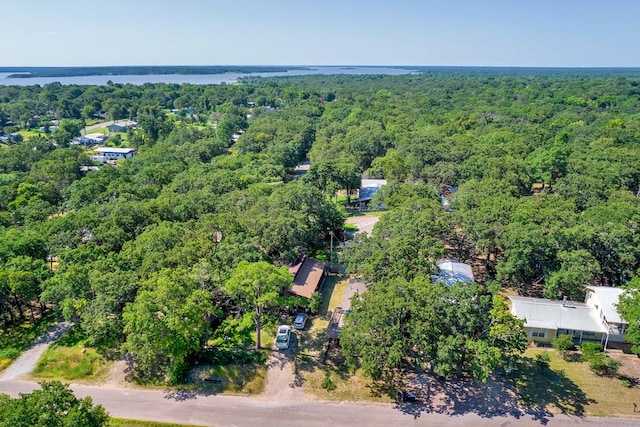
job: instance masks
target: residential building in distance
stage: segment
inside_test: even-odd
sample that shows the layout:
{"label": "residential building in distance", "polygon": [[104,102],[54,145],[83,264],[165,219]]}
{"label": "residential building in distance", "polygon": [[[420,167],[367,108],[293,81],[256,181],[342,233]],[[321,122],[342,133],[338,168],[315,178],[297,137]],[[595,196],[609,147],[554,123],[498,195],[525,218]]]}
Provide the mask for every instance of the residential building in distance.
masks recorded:
{"label": "residential building in distance", "polygon": [[132,148],[124,148],[104,147],[100,147],[95,149],[96,155],[91,156],[92,160],[94,160],[100,163],[113,163],[118,160],[124,159],[128,159],[132,157],[136,154],[136,150]]}
{"label": "residential building in distance", "polygon": [[136,121],[125,121],[123,122],[115,123],[107,125],[106,127],[109,132],[125,132],[129,127],[134,128],[138,125]]}

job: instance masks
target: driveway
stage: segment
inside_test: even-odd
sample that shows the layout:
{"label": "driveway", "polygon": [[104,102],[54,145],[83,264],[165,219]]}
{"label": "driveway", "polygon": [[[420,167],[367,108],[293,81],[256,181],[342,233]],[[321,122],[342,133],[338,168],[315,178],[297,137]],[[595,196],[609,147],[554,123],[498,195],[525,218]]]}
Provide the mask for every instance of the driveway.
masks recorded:
{"label": "driveway", "polygon": [[345,222],[358,228],[358,233],[364,233],[370,236],[374,225],[379,221],[379,216],[369,215],[364,215],[360,216],[356,216],[347,218]]}
{"label": "driveway", "polygon": [[357,279],[349,279],[347,288],[342,299],[341,303],[341,307],[345,310],[349,310],[351,306],[351,300],[355,294],[360,294],[365,293],[367,289],[364,283],[363,283]]}
{"label": "driveway", "polygon": [[29,373],[34,370],[40,358],[49,346],[71,327],[71,323],[66,322],[62,322],[48,329],[42,336],[32,343],[28,349],[5,370],[0,375],[0,381],[17,379]]}

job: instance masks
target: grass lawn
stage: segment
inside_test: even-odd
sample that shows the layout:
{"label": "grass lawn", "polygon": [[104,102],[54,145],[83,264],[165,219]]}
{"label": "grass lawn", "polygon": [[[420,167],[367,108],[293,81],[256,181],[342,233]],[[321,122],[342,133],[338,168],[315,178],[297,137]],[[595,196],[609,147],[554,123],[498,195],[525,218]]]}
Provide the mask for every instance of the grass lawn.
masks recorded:
{"label": "grass lawn", "polygon": [[148,421],[134,420],[117,418],[113,418],[109,420],[109,427],[193,427],[193,424],[182,424],[168,423]]}
{"label": "grass lawn", "polygon": [[336,307],[340,306],[346,290],[348,286],[348,279],[337,281],[337,277],[333,276],[326,279],[333,278],[334,280],[334,285],[327,308],[328,311],[333,311]]}
{"label": "grass lawn", "polygon": [[42,133],[38,130],[19,130],[17,133],[23,136],[24,140],[26,140],[32,137],[34,137],[45,133]]}
{"label": "grass lawn", "polygon": [[[521,404],[527,404],[531,406],[545,407],[550,411],[580,415],[620,417],[640,417],[640,413],[634,413],[632,404],[640,402],[640,389],[636,387],[629,388],[624,386],[620,379],[603,377],[598,376],[591,372],[586,362],[569,362],[564,360],[554,351],[538,349],[527,349],[523,362],[518,367],[518,371],[513,380]],[[533,362],[535,355],[542,352],[548,352],[551,358],[548,369],[541,369]]]}
{"label": "grass lawn", "polygon": [[31,376],[38,379],[66,381],[80,381],[93,384],[104,382],[107,378],[111,364],[100,355],[95,349],[85,346],[86,338],[78,326],[74,326],[60,339],[48,348],[39,361]]}
{"label": "grass lawn", "polygon": [[35,325],[30,323],[30,321],[26,321],[5,329],[0,329],[0,371],[6,368],[13,360],[17,358],[28,345],[38,337],[44,333],[46,329],[54,324],[55,320],[53,315],[46,315],[43,319],[36,321]]}
{"label": "grass lawn", "polygon": [[266,383],[266,369],[264,366],[251,364],[252,365],[232,365],[210,366],[202,367],[195,372],[192,376],[192,383],[187,388],[199,392],[215,394],[259,394],[264,390]]}
{"label": "grass lawn", "polygon": [[105,127],[101,127],[103,128],[99,128],[87,131],[87,134],[92,134],[96,133],[103,134],[108,134],[109,132],[107,128]]}

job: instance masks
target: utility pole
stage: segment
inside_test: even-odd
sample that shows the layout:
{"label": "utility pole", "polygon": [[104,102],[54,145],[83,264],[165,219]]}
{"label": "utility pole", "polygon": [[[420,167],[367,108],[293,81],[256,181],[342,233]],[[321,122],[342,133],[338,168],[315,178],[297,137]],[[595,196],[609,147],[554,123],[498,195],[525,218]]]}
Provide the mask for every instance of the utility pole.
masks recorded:
{"label": "utility pole", "polygon": [[330,245],[330,264],[334,265],[333,264],[333,241],[334,235],[333,231],[330,231],[331,242]]}

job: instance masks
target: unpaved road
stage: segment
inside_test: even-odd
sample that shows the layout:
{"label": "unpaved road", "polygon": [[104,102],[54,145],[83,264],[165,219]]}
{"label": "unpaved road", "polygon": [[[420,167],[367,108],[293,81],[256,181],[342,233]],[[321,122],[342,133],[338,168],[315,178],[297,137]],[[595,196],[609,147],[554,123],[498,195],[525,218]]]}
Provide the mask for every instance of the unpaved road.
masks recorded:
{"label": "unpaved road", "polygon": [[62,322],[50,328],[39,338],[31,344],[29,348],[4,371],[0,375],[0,381],[17,379],[29,373],[34,370],[40,358],[49,346],[71,327],[71,323],[66,322]]}
{"label": "unpaved road", "polygon": [[378,216],[368,215],[364,215],[362,216],[356,216],[347,218],[345,222],[352,225],[356,226],[358,229],[358,233],[362,232],[368,235],[371,235],[372,230],[375,224],[378,222],[379,218]]}

